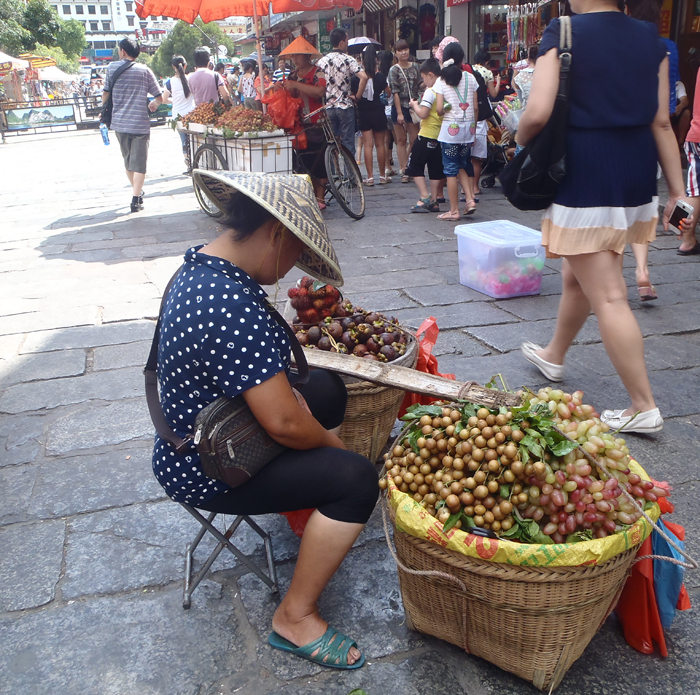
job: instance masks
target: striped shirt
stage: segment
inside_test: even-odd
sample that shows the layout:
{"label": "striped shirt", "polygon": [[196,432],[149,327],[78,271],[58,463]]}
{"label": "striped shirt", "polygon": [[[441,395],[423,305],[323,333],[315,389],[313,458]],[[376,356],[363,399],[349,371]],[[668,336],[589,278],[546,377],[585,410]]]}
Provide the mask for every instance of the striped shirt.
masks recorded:
{"label": "striped shirt", "polygon": [[[157,98],[162,94],[152,70],[142,64],[136,63],[121,74],[115,84],[112,96],[113,110],[111,127],[112,131],[138,135],[148,134],[150,130],[150,121],[148,107],[148,93]],[[115,71],[127,61],[124,60],[110,63],[105,80],[104,91],[108,92],[112,91],[112,78]]]}
{"label": "striped shirt", "polygon": [[287,69],[281,70],[283,69],[276,69],[273,74],[273,82],[276,82],[288,79],[291,70]]}

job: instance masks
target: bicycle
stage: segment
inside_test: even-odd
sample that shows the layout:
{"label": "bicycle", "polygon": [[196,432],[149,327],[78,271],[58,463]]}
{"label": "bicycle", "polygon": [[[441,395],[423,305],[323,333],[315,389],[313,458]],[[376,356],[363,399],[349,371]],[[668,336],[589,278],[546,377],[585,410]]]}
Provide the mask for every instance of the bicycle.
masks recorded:
{"label": "bicycle", "polygon": [[327,105],[320,108],[304,116],[303,120],[310,123],[311,117],[320,113],[318,121],[313,126],[321,125],[326,142],[326,148],[319,150],[316,159],[311,167],[307,167],[297,151],[295,173],[310,175],[310,170],[314,169],[322,155],[327,176],[326,192],[336,199],[343,210],[354,219],[360,219],[364,216],[365,208],[365,199],[361,173],[354,156],[336,137],[327,114]]}

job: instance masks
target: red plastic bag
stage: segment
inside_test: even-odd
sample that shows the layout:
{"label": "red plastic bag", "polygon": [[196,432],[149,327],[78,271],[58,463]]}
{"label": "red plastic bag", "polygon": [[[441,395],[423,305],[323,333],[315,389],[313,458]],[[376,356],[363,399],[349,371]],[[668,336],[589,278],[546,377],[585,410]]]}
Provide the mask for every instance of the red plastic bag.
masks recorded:
{"label": "red plastic bag", "polygon": [[299,113],[303,103],[301,98],[294,98],[286,89],[275,89],[270,91],[262,98],[262,102],[268,105],[267,111],[275,125],[286,130],[291,130],[300,124],[300,117]]}
{"label": "red plastic bag", "polygon": [[[622,592],[616,610],[617,615],[622,625],[626,641],[635,649],[645,654],[652,654],[654,650],[654,642],[656,642],[663,657],[668,655],[655,597],[653,581],[653,562],[649,558],[635,564]],[[641,546],[637,556],[650,555],[652,551],[651,537],[648,537]]]}
{"label": "red plastic bag", "polygon": [[[438,360],[432,353],[439,334],[439,329],[435,318],[431,316],[422,323],[416,334],[419,339],[419,352],[416,370],[421,372],[440,376],[454,380],[456,377],[452,374],[441,374],[438,370]],[[407,392],[402,403],[398,416],[400,419],[406,412],[408,407],[415,404],[422,404],[427,405],[435,401],[430,396]],[[422,338],[419,337],[424,334]]]}
{"label": "red plastic bag", "polygon": [[307,509],[305,510],[301,510],[289,512],[281,512],[282,515],[286,517],[292,531],[300,538],[301,538],[304,532],[306,524],[308,521],[311,515],[315,510],[313,509]]}

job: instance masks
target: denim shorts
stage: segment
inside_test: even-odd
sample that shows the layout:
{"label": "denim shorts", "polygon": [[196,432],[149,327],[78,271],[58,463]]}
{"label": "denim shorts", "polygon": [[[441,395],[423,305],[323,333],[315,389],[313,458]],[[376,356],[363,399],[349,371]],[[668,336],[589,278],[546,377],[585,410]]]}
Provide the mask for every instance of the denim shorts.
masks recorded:
{"label": "denim shorts", "polygon": [[[401,109],[405,124],[413,123],[410,109],[402,106]],[[394,124],[398,124],[398,113],[395,105],[392,103],[391,112],[391,119]]]}
{"label": "denim shorts", "polygon": [[471,143],[453,144],[441,143],[443,169],[445,177],[456,177],[460,169],[464,169],[469,177],[475,176],[471,160]]}

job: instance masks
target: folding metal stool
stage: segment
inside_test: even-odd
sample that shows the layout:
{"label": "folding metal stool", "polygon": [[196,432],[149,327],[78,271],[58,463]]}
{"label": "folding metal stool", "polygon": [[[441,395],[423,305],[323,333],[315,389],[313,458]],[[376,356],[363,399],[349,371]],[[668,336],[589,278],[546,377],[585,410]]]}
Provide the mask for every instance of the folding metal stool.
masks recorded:
{"label": "folding metal stool", "polygon": [[[181,502],[181,506],[185,509],[200,523],[201,527],[193,542],[187,545],[185,563],[185,575],[183,605],[183,609],[189,609],[191,605],[191,596],[198,585],[209,571],[212,565],[224,548],[228,549],[235,557],[252,571],[270,588],[273,594],[279,593],[271,536],[247,515],[237,515],[224,534],[212,524],[218,513],[212,512],[206,518],[195,508]],[[265,574],[256,564],[242,553],[230,540],[242,522],[247,523],[249,527],[263,539],[267,560],[269,574]],[[193,553],[207,531],[217,540],[218,544],[197,574],[193,578]]]}

